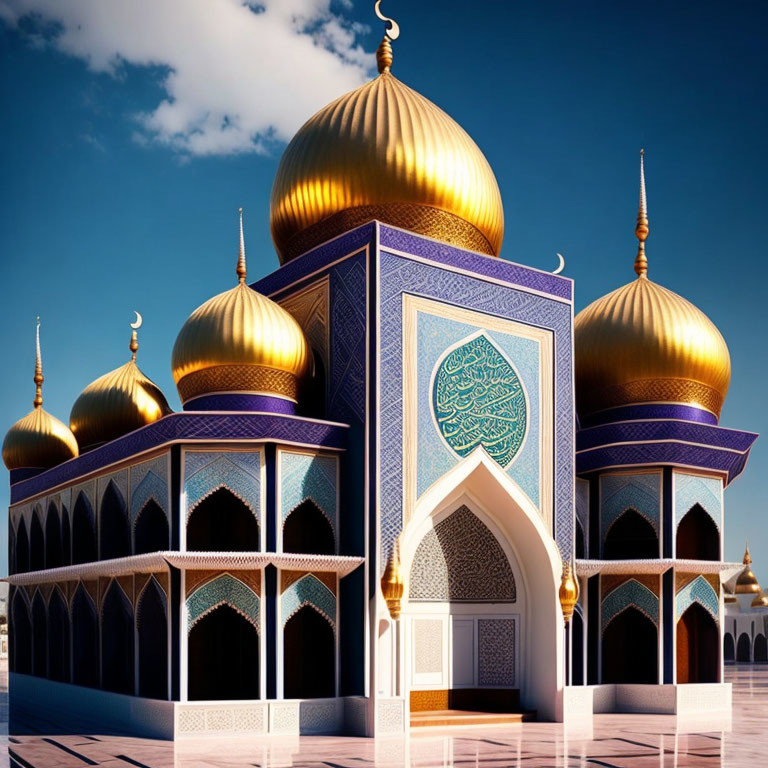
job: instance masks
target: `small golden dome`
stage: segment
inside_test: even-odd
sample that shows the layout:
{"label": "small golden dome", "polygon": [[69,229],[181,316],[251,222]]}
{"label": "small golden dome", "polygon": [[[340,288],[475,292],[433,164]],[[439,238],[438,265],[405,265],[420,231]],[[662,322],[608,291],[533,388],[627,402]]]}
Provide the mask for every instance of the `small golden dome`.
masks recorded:
{"label": "small golden dome", "polygon": [[720,332],[704,313],[682,297],[648,279],[644,243],[648,233],[644,178],[641,164],[641,201],[636,232],[640,245],[635,263],[637,279],[592,303],[577,315],[574,323],[575,370],[577,407],[581,416],[600,410],[631,404],[658,402],[689,404],[709,411],[718,418],[730,383],[731,367],[728,348]]}
{"label": "small golden dome", "polygon": [[379,76],[329,104],[308,120],[293,138],[282,156],[272,188],[270,217],[273,240],[282,264],[343,232],[374,219],[464,248],[495,256],[499,254],[505,225],[500,191],[489,162],[468,134],[448,114],[391,75],[392,51],[389,41],[398,35],[386,34],[377,54]]}
{"label": "small golden dome", "polygon": [[760,594],[756,595],[751,603],[751,607],[753,608],[768,607],[768,597],[761,592]]}
{"label": "small golden dome", "polygon": [[2,447],[2,458],[8,470],[25,469],[46,469],[78,456],[79,450],[75,437],[66,425],[43,409],[42,386],[44,380],[42,368],[39,333],[40,322],[38,317],[36,335],[36,360],[34,381],[36,385],[36,393],[33,410],[13,425],[6,434]]}
{"label": "small golden dome", "polygon": [[312,359],[309,345],[301,328],[293,317],[277,304],[246,285],[246,270],[241,208],[240,225],[240,248],[237,272],[239,281],[237,286],[210,299],[195,310],[185,323],[176,340],[172,355],[172,372],[183,404],[202,395],[243,393],[280,397],[296,402],[299,380],[309,371]]}
{"label": "small golden dome", "polygon": [[737,579],[734,594],[740,594],[761,593],[762,591],[759,583],[751,568],[752,560],[747,546],[744,553],[743,563],[745,567]]}
{"label": "small golden dome", "polygon": [[126,364],[96,379],[83,390],[73,405],[70,416],[70,426],[80,445],[84,448],[93,448],[154,422],[172,412],[161,390],[136,365],[136,353],[138,346],[136,330],[141,324],[140,314],[133,328],[130,346],[132,357]]}
{"label": "small golden dome", "polygon": [[737,604],[738,600],[735,596],[731,594],[726,594],[724,600],[725,604]]}

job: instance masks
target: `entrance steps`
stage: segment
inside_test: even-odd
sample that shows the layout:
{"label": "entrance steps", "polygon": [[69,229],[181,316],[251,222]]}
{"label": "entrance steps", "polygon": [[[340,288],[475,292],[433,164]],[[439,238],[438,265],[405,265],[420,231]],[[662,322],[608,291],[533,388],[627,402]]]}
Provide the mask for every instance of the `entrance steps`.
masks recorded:
{"label": "entrance steps", "polygon": [[483,726],[519,723],[535,719],[535,713],[523,712],[518,689],[465,688],[461,689],[419,690],[410,692],[410,728],[457,726]]}
{"label": "entrance steps", "polygon": [[531,721],[535,720],[535,713],[507,713],[477,712],[462,710],[436,710],[428,711],[412,712],[410,718],[410,728],[435,727],[478,726],[489,726],[513,724]]}

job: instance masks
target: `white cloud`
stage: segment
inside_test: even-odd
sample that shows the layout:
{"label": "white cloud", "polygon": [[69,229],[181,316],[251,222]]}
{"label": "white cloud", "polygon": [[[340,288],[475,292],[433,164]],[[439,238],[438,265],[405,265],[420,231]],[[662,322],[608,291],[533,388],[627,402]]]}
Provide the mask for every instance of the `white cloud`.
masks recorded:
{"label": "white cloud", "polygon": [[120,76],[126,64],[142,67],[157,66],[165,68],[163,82],[165,97],[149,112],[139,115],[138,138],[161,143],[187,155],[214,155],[264,151],[270,140],[288,141],[301,124],[325,104],[366,80],[374,60],[356,41],[364,30],[331,9],[331,0],[269,0],[247,3],[240,0],[0,0],[0,18],[13,27],[30,18],[33,28],[47,30],[30,35],[30,43],[39,44],[43,41],[66,54],[84,60],[92,71]]}

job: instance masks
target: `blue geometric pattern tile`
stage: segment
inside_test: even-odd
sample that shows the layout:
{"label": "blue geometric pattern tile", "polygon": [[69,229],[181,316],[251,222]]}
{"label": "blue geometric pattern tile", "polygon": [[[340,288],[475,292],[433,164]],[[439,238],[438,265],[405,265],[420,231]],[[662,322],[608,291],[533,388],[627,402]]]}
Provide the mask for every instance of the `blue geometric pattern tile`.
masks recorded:
{"label": "blue geometric pattern tile", "polygon": [[188,615],[188,631],[203,617],[222,604],[227,604],[243,616],[260,632],[259,616],[260,610],[260,598],[253,590],[241,581],[225,573],[208,582],[193,592],[186,600]]}
{"label": "blue geometric pattern tile", "polygon": [[153,499],[157,505],[161,508],[168,518],[167,507],[168,491],[167,484],[164,479],[160,477],[150,470],[143,477],[136,487],[132,488],[131,497],[130,512],[131,520],[135,521],[138,515],[149,500]]}
{"label": "blue geometric pattern tile", "polygon": [[675,471],[674,476],[675,502],[675,522],[678,526],[680,521],[695,504],[699,504],[709,515],[719,530],[721,517],[721,499],[722,481],[718,478],[709,478]]}
{"label": "blue geometric pattern tile", "polygon": [[609,475],[600,478],[601,520],[603,538],[607,533],[610,527],[627,509],[633,509],[650,522],[658,536],[659,528],[660,506],[660,474],[655,472],[650,474],[624,475]]}
{"label": "blue geometric pattern tile", "polygon": [[336,535],[337,490],[336,486],[337,458],[330,456],[301,454],[281,451],[280,477],[281,481],[281,522],[284,523],[291,511],[310,498],[327,517]]}
{"label": "blue geometric pattern tile", "polygon": [[281,597],[281,611],[283,628],[293,614],[306,605],[310,605],[318,610],[329,622],[335,631],[336,603],[336,598],[327,586],[311,574],[307,574],[297,581],[292,583],[283,593]]}
{"label": "blue geometric pattern tile", "polygon": [[678,620],[691,604],[698,603],[710,613],[716,622],[718,622],[719,614],[719,598],[715,591],[706,579],[702,575],[698,577],[684,586],[677,594],[675,599],[676,617]]}
{"label": "blue geometric pattern tile", "polygon": [[601,613],[602,632],[604,632],[611,620],[629,606],[634,606],[650,619],[658,627],[659,609],[659,601],[657,596],[647,587],[634,579],[630,579],[609,593],[602,602]]}
{"label": "blue geometric pattern tile", "polygon": [[221,487],[225,487],[229,490],[251,509],[256,519],[260,522],[260,483],[261,451],[256,451],[244,452],[185,452],[185,477],[184,488],[186,496],[187,519],[199,502]]}

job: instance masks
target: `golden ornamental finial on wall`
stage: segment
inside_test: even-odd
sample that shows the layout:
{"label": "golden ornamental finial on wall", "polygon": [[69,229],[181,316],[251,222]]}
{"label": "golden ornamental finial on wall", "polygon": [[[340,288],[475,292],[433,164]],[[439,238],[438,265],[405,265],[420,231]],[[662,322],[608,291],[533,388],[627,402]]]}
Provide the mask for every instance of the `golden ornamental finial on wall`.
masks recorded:
{"label": "golden ornamental finial on wall", "polygon": [[574,575],[570,562],[564,560],[561,582],[559,590],[559,598],[562,610],[565,625],[567,625],[572,618],[579,596],[579,587],[578,580]]}
{"label": "golden ornamental finial on wall", "polygon": [[649,223],[647,211],[647,205],[644,170],[644,149],[640,150],[640,178],[639,203],[637,221],[635,232],[638,242],[638,250],[634,265],[635,272],[639,277],[643,277],[647,276],[647,268],[648,264],[645,252],[645,242],[649,233]]}
{"label": "golden ornamental finial on wall", "polygon": [[401,569],[399,546],[399,541],[396,540],[387,562],[385,569],[380,582],[382,593],[388,608],[391,617],[395,622],[400,618],[401,610],[401,604],[404,593],[404,582]]}

